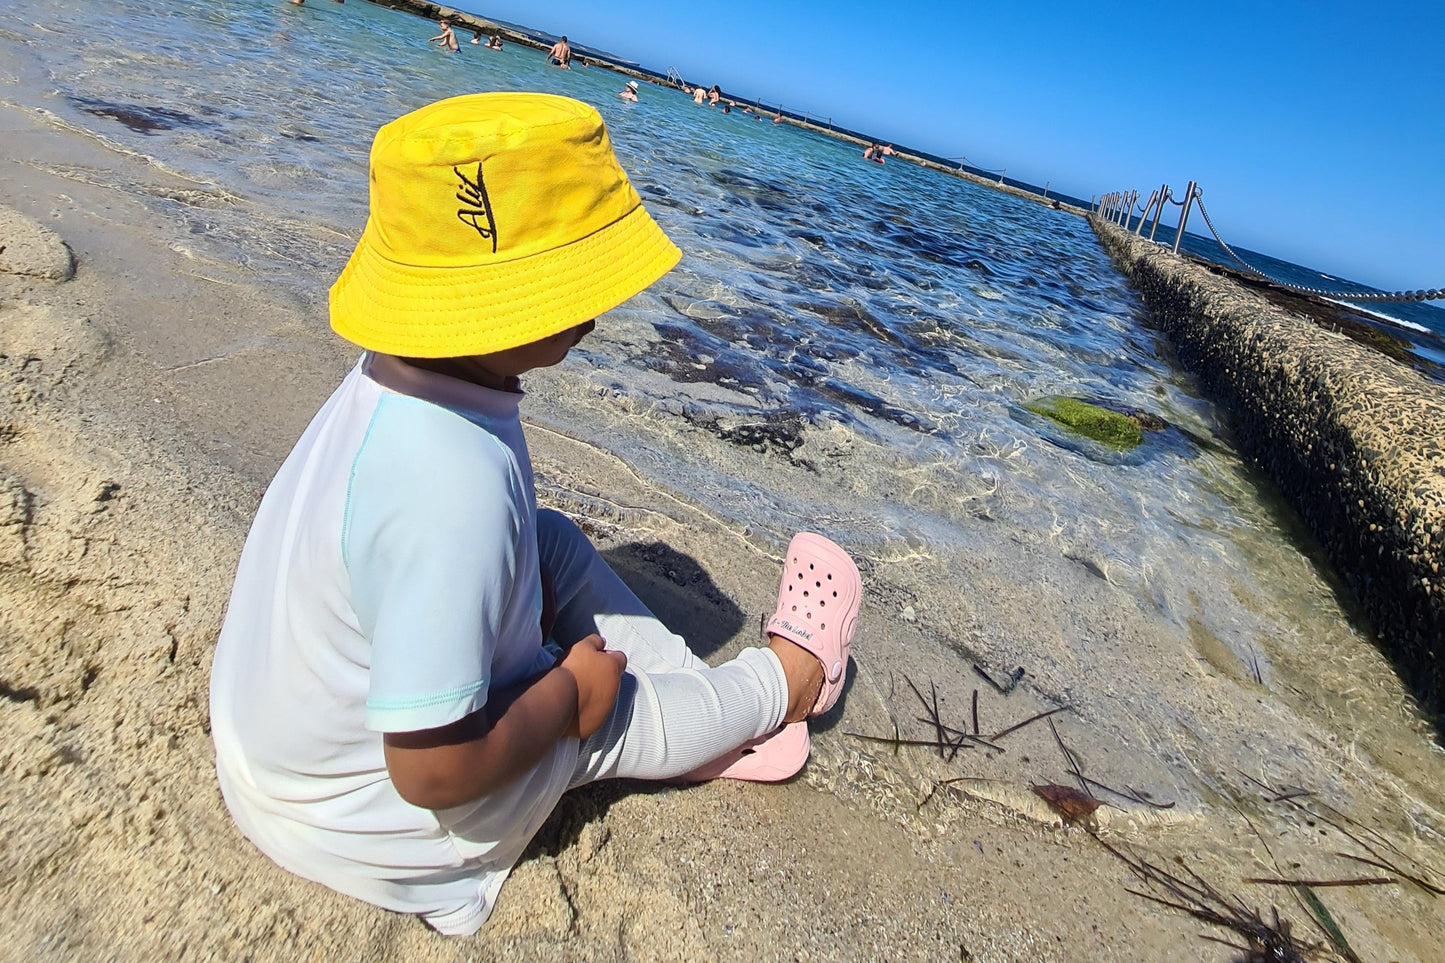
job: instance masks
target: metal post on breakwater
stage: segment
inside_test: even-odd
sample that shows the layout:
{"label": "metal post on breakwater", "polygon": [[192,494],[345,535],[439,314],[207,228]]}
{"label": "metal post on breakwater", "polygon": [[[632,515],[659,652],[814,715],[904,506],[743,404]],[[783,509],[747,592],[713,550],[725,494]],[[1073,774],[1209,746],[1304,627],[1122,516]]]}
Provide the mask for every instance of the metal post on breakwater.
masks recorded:
{"label": "metal post on breakwater", "polygon": [[1194,200],[1198,189],[1195,181],[1189,180],[1186,190],[1186,195],[1183,201],[1172,252],[1177,254],[1184,234],[1191,206]]}

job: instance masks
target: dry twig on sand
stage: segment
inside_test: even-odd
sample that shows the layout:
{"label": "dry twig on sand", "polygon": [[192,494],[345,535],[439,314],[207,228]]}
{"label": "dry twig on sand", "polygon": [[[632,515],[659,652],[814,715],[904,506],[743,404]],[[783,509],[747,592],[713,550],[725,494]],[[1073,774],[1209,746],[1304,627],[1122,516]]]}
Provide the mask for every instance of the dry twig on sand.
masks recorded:
{"label": "dry twig on sand", "polygon": [[[1369,857],[1339,851],[1335,855],[1348,860],[1390,872],[1435,896],[1445,895],[1445,887],[1431,880],[1431,871],[1400,849],[1382,834],[1356,821],[1307,790],[1296,787],[1274,787],[1241,771],[1235,770],[1248,782],[1262,791],[1266,802],[1286,805],[1311,819],[1329,825],[1365,851]],[[1410,864],[1409,870],[1399,866],[1400,861]],[[1303,799],[1312,800],[1308,805]]]}
{"label": "dry twig on sand", "polygon": [[1207,935],[1202,938],[1229,946],[1242,953],[1236,960],[1242,963],[1309,963],[1327,949],[1325,944],[1299,939],[1292,934],[1289,920],[1280,918],[1277,909],[1271,908],[1268,920],[1236,896],[1226,897],[1176,857],[1185,876],[1176,875],[1142,858],[1130,856],[1092,833],[1098,843],[1127,866],[1130,870],[1151,892],[1129,889],[1134,895],[1188,914],[1199,920],[1228,930],[1245,940],[1242,944]]}
{"label": "dry twig on sand", "polygon": [[850,732],[844,734],[864,741],[894,745],[895,751],[901,746],[926,747],[936,749],[943,760],[952,762],[960,749],[978,746],[1001,753],[1007,750],[997,743],[1004,737],[1020,730],[1031,724],[1072,708],[1066,705],[1043,711],[988,736],[983,735],[979,727],[978,690],[974,689],[972,701],[972,732],[966,725],[962,728],[949,725],[943,722],[939,708],[936,688],[931,684],[931,698],[925,697],[919,688],[905,676],[905,681],[923,706],[926,715],[917,720],[934,727],[935,739],[902,739],[894,721],[894,737],[882,737]]}

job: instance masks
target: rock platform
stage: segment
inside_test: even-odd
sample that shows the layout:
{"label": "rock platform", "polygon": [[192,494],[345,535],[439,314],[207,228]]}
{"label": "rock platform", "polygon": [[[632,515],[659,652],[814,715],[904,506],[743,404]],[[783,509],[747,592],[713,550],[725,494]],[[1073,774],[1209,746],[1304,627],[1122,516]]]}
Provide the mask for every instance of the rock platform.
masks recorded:
{"label": "rock platform", "polygon": [[1428,711],[1438,715],[1445,697],[1445,585],[1440,570],[1445,561],[1445,388],[1385,355],[1287,312],[1258,295],[1113,224],[1090,217],[1100,241],[1141,294],[1155,324],[1171,338],[1181,362],[1227,410],[1241,452],[1266,471],[1321,544],[1330,561],[1363,608],[1381,644]]}

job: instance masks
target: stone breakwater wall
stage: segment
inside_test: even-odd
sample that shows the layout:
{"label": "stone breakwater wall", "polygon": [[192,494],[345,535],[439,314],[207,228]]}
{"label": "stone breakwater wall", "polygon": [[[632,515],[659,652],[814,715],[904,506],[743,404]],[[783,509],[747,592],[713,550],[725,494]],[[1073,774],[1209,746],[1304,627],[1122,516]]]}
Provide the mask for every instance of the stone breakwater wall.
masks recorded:
{"label": "stone breakwater wall", "polygon": [[1273,306],[1259,296],[1113,224],[1089,218],[1107,251],[1138,289],[1156,324],[1169,335],[1183,364],[1228,411],[1240,449],[1266,471],[1313,532],[1371,620],[1379,641],[1429,711],[1439,712],[1445,699],[1445,434],[1445,388],[1386,357]]}

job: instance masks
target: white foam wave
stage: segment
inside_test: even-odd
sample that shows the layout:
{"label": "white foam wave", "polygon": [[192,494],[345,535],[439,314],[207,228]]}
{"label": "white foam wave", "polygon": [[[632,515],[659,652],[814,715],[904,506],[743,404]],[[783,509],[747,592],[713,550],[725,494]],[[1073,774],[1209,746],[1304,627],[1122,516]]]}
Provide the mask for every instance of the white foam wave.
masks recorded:
{"label": "white foam wave", "polygon": [[1345,300],[1329,298],[1331,302],[1350,308],[1400,327],[1420,332],[1430,333],[1431,329],[1418,323],[1398,318],[1373,309],[1364,307],[1356,303]]}

